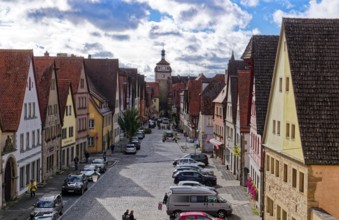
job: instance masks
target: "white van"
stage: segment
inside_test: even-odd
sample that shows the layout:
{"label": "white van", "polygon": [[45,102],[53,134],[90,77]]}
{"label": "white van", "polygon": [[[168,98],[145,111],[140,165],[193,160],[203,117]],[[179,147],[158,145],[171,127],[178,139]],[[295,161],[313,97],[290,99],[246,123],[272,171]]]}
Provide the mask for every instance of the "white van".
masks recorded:
{"label": "white van", "polygon": [[232,214],[232,207],[230,203],[218,195],[218,192],[205,187],[187,186],[171,186],[169,192],[165,194],[163,202],[167,207],[167,214],[178,218],[181,212],[192,211],[200,211],[205,212],[223,219],[227,216]]}

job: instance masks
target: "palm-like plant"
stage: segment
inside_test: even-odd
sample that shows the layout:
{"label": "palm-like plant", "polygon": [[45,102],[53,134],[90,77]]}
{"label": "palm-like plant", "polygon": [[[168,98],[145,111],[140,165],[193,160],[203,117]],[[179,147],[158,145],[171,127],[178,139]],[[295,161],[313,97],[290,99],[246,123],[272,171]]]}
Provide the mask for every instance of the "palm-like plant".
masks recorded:
{"label": "palm-like plant", "polygon": [[118,123],[121,128],[121,129],[125,131],[128,138],[131,139],[139,129],[141,126],[139,119],[139,113],[137,109],[134,108],[126,110],[123,114],[123,116],[119,116],[118,121]]}

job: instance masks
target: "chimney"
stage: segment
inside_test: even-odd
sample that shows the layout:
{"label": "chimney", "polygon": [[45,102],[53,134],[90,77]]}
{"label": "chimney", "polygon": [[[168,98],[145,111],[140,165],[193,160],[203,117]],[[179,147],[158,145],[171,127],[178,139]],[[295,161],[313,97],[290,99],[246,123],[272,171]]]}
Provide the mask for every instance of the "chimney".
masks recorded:
{"label": "chimney", "polygon": [[91,54],[88,54],[88,59],[91,59]]}
{"label": "chimney", "polygon": [[44,54],[45,57],[49,57],[49,54],[47,50],[46,51]]}

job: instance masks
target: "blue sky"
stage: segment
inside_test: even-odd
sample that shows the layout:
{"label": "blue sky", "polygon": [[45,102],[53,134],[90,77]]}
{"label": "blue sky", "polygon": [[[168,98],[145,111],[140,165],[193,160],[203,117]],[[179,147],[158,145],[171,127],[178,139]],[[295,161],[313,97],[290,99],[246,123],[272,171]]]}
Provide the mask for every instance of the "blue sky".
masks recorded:
{"label": "blue sky", "polygon": [[197,75],[201,73],[211,76],[217,73],[224,73],[233,50],[237,59],[241,56],[251,36],[255,34],[278,35],[280,30],[281,17],[338,18],[339,1],[335,0],[209,0],[28,0],[1,0],[0,5],[0,49],[33,49],[36,56],[40,56],[47,50],[52,57],[58,53],[65,53],[87,57],[90,53],[93,58],[118,58],[121,67],[127,67],[138,68],[138,73],[146,75],[146,81],[154,81],[154,65],[161,60],[160,52],[164,46],[166,52],[166,60],[171,63],[174,75]]}

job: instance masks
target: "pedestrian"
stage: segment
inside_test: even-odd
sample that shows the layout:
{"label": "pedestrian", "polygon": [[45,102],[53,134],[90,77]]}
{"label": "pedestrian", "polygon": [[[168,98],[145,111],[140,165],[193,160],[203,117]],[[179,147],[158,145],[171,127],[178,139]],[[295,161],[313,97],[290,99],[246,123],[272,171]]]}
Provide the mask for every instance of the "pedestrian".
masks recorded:
{"label": "pedestrian", "polygon": [[74,160],[72,161],[74,161],[75,169],[76,170],[78,170],[78,166],[79,160],[78,156],[75,156]]}
{"label": "pedestrian", "polygon": [[35,193],[37,189],[37,184],[35,180],[33,179],[32,178],[29,184],[28,188],[30,192],[30,196],[33,197],[35,197]]}
{"label": "pedestrian", "polygon": [[113,154],[115,146],[113,143],[110,147],[111,151],[111,154]]}
{"label": "pedestrian", "polygon": [[106,163],[106,151],[104,149],[103,154],[103,158]]}
{"label": "pedestrian", "polygon": [[134,218],[134,212],[132,209],[129,215],[129,220],[136,220],[136,218]]}
{"label": "pedestrian", "polygon": [[89,154],[88,151],[85,151],[86,164],[87,163],[88,163]]}
{"label": "pedestrian", "polygon": [[129,209],[127,209],[123,215],[122,218],[122,220],[129,220]]}

